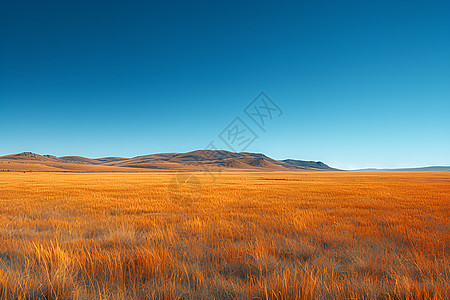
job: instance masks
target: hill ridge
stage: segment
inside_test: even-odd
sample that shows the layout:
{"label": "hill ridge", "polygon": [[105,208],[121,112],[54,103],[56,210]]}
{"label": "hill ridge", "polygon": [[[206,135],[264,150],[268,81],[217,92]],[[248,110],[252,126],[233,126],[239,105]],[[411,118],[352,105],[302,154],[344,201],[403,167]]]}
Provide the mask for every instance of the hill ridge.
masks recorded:
{"label": "hill ridge", "polygon": [[63,156],[59,157],[52,155],[42,155],[31,152],[22,152],[22,153],[0,156],[0,170],[23,171],[27,171],[27,166],[30,171],[105,171],[153,171],[157,170],[164,171],[201,171],[206,169],[211,171],[226,170],[237,170],[290,171],[301,170],[305,171],[326,170],[336,170],[321,162],[314,162],[298,160],[276,160],[262,153],[242,152],[233,152],[225,150],[196,150],[183,153],[160,153],[136,156],[131,158],[113,157],[90,158],[79,156]]}

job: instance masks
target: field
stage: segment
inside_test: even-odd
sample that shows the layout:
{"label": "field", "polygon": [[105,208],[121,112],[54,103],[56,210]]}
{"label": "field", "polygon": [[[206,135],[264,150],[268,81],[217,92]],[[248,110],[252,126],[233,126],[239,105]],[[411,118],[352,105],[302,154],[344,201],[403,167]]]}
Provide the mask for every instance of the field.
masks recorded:
{"label": "field", "polygon": [[0,299],[410,299],[450,299],[450,173],[265,172],[228,172],[215,175],[199,173],[182,174],[154,173],[140,174],[0,173]]}

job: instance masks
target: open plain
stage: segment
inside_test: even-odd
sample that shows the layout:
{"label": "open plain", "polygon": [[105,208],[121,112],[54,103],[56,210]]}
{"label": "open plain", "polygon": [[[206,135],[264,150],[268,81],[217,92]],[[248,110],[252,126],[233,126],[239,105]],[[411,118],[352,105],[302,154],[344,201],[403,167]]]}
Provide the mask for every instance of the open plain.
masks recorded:
{"label": "open plain", "polygon": [[415,299],[450,299],[450,173],[367,173],[345,172],[227,172],[210,174],[200,173],[99,173],[93,174],[9,172],[0,174],[0,299]]}

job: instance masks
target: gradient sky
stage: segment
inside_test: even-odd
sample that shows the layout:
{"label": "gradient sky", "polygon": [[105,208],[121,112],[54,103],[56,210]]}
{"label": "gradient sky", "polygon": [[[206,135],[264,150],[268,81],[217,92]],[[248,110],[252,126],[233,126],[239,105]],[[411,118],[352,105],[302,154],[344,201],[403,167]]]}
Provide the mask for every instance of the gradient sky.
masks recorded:
{"label": "gradient sky", "polygon": [[[163,1],[156,3],[140,1],[3,1],[0,5],[0,155],[29,151],[60,156],[76,154],[89,157],[116,156],[128,157],[161,152],[183,152],[203,148],[213,139],[219,148],[228,149],[216,136],[238,115],[259,136],[246,151],[264,153],[277,159],[288,158],[319,160],[340,168],[389,167],[450,165],[450,1],[221,1]],[[264,133],[242,111],[261,91],[265,91],[283,111],[283,115],[270,121]]]}

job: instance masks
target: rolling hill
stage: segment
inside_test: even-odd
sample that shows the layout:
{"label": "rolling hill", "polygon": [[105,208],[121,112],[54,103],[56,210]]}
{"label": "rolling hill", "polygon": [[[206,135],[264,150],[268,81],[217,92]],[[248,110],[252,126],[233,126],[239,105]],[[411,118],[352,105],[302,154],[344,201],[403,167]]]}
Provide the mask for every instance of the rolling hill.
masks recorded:
{"label": "rolling hill", "polygon": [[41,155],[30,152],[8,155],[0,157],[0,171],[51,171],[55,172],[59,171],[70,172],[138,172],[161,171],[217,171],[221,170],[254,171],[303,171],[336,170],[321,162],[304,161],[291,159],[287,160],[277,160],[260,153],[256,153],[242,152],[238,153],[222,150],[197,150],[192,152],[182,153],[164,153],[140,156],[131,158],[115,157],[109,157],[93,159],[79,156],[68,156],[58,157],[51,155]]}

